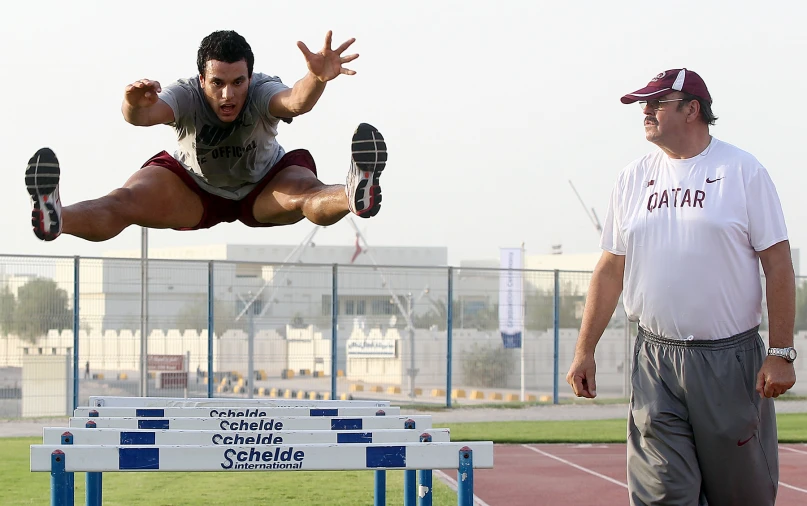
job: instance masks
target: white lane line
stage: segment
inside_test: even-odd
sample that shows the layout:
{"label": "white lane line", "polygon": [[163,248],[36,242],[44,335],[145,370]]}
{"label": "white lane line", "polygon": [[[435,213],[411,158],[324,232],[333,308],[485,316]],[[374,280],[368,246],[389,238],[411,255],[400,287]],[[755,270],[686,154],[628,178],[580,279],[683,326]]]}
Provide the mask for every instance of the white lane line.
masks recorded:
{"label": "white lane line", "polygon": [[612,483],[623,487],[627,489],[627,484],[592,470],[576,464],[536,448],[526,445],[521,445],[530,450],[570,466],[587,473],[605,480]]}
{"label": "white lane line", "polygon": [[[445,483],[455,492],[457,492],[457,482],[452,478],[448,475],[442,471],[438,470],[434,470],[432,475],[436,475],[439,479]],[[485,502],[478,497],[474,493],[474,505],[477,506],[491,506]]]}

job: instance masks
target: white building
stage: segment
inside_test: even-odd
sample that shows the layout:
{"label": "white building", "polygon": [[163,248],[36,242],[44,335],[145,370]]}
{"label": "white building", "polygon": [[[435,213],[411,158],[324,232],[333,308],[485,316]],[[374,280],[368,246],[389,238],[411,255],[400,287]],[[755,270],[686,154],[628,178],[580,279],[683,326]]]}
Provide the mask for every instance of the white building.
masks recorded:
{"label": "white building", "polygon": [[[407,294],[418,300],[414,313],[429,311],[429,297],[447,293],[447,247],[375,247],[365,252],[352,246],[326,246],[306,244],[304,248],[295,246],[222,244],[208,246],[153,249],[149,251],[148,274],[148,329],[207,329],[209,271],[212,265],[215,325],[232,325],[236,328],[246,328],[249,313],[244,310],[252,301],[253,323],[257,328],[284,328],[289,322],[330,326],[334,275],[336,271],[339,306],[338,314],[388,324],[391,316],[407,312]],[[81,259],[79,303],[81,325],[86,331],[135,330],[140,328],[141,263],[139,251],[112,251],[97,259]],[[57,282],[70,294],[73,290],[73,260],[64,260],[57,267]]]}

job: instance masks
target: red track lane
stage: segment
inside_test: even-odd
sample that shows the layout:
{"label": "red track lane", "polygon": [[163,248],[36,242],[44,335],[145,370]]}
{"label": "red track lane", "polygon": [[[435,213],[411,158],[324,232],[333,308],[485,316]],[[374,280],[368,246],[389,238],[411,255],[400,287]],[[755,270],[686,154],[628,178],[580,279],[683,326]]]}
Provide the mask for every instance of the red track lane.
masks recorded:
{"label": "red track lane", "polygon": [[[605,445],[496,445],[494,451],[494,469],[474,471],[474,488],[476,496],[490,506],[551,505],[574,504],[588,506],[627,505],[625,444],[609,444]],[[780,445],[780,484],[776,506],[804,506],[807,502],[807,445]],[[445,471],[450,476],[456,479],[456,471]]]}

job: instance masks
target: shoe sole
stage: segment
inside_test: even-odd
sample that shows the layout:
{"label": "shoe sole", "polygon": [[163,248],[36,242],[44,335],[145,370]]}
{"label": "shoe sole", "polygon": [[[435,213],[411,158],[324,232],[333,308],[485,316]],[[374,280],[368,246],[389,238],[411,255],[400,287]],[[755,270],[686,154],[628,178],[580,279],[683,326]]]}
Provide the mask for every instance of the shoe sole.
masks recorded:
{"label": "shoe sole", "polygon": [[367,209],[357,209],[362,202],[355,202],[358,215],[366,218],[374,216],[379,212],[382,198],[379,182],[380,176],[386,166],[387,158],[387,147],[383,135],[372,125],[362,122],[357,128],[352,138],[352,158],[359,170],[373,174],[370,180],[366,176],[357,184],[357,193],[362,192],[371,182],[371,207]]}
{"label": "shoe sole", "polygon": [[[31,158],[28,163],[25,174],[26,189],[33,199],[32,222],[33,231],[39,239],[47,241],[55,239],[59,232],[59,217],[54,205],[47,201],[47,196],[55,192],[58,186],[60,177],[60,169],[57,157],[53,151],[48,148],[41,148]],[[52,229],[50,234],[45,234],[41,229],[41,224],[44,220],[45,211],[49,214]],[[41,205],[44,204],[44,210]]]}

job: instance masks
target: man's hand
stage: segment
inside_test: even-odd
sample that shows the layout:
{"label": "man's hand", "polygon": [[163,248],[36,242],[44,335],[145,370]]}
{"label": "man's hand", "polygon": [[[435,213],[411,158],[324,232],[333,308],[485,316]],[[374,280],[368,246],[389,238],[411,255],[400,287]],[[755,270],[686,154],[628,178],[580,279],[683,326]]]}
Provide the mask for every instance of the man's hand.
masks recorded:
{"label": "man's hand", "polygon": [[596,382],[595,378],[596,368],[595,359],[593,354],[586,354],[576,353],[571,366],[566,376],[566,380],[572,387],[576,396],[581,397],[592,398],[596,397]]}
{"label": "man's hand", "polygon": [[158,93],[162,90],[159,82],[146,79],[142,79],[126,86],[124,100],[129,106],[136,109],[149,107],[158,102]]}
{"label": "man's hand", "polygon": [[780,357],[768,356],[763,363],[757,376],[756,390],[762,396],[769,398],[773,397],[775,398],[789,390],[795,384],[796,378],[794,365]]}
{"label": "man's hand", "polygon": [[321,51],[313,54],[303,42],[298,41],[297,46],[302,52],[306,60],[309,71],[321,82],[326,82],[335,78],[341,74],[354,75],[355,71],[345,68],[342,65],[358,58],[359,54],[354,54],[342,57],[341,55],[356,39],[352,38],[342,44],[335,50],[331,49],[332,39],[332,31],[328,31],[325,39],[325,43]]}

